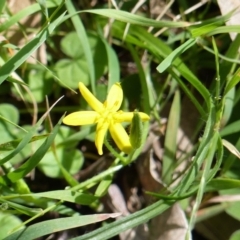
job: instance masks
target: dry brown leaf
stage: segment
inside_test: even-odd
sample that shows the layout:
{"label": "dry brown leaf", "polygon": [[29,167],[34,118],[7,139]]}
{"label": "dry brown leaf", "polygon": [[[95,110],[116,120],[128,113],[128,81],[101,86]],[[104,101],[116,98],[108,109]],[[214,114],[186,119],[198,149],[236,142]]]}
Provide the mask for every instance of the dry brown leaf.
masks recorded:
{"label": "dry brown leaf", "polygon": [[[117,185],[116,184],[112,184],[109,188],[108,190],[108,194],[109,200],[107,200],[108,207],[110,207],[113,212],[121,212],[122,214],[122,216],[118,217],[118,219],[122,217],[126,216],[130,214],[127,208],[125,200],[121,191]],[[128,230],[120,233],[119,236],[121,240],[126,240],[124,239],[133,240],[147,240],[147,226],[145,225],[140,225],[135,228],[131,229]]]}
{"label": "dry brown leaf", "polygon": [[[185,238],[188,225],[185,215],[183,211],[178,204],[175,204],[163,213],[156,217],[151,220],[149,228],[149,234],[148,239],[161,240],[171,240],[176,239],[180,240]],[[160,174],[158,163],[157,165],[158,160],[155,160],[153,156],[153,151],[149,145],[150,149],[142,154],[137,162],[137,167],[140,179],[143,189],[148,191],[155,192],[159,192],[165,186],[161,182],[159,172]],[[159,140],[155,135],[155,138],[151,132],[147,140],[153,142]],[[149,205],[152,203],[153,199],[150,195],[146,195],[145,197],[147,205]]]}
{"label": "dry brown leaf", "polygon": [[[6,36],[9,42],[19,47],[23,46],[29,41],[35,37],[35,33],[29,32],[31,33],[25,32],[25,34],[19,29],[18,25],[14,25],[16,26],[13,26],[7,31]],[[36,33],[38,29],[41,25],[41,14],[37,13],[34,14],[30,15],[20,20],[21,25],[26,29],[29,28],[35,29]],[[8,3],[8,7],[13,15],[25,8],[37,2],[34,0],[9,0]],[[47,62],[46,46],[44,42],[38,49],[37,51],[33,53],[31,57],[27,61],[31,63],[36,63],[36,59],[45,65]]]}
{"label": "dry brown leaf", "polygon": [[[147,139],[143,153],[140,156],[137,162],[137,169],[143,190],[154,192],[158,192],[165,187],[161,180],[161,162],[163,149],[161,148],[160,141],[160,136],[152,128]],[[184,212],[178,204],[175,204],[165,212],[151,220],[149,228],[149,234],[148,239],[160,240],[185,239],[186,234],[188,227],[188,223]],[[182,104],[182,108],[180,128],[179,129],[177,138],[178,150],[176,158],[178,159],[190,151],[193,147],[193,137],[199,117],[199,115],[194,106],[189,100],[188,98],[184,98]],[[187,160],[180,164],[176,170],[176,174],[183,172],[189,163],[190,159],[185,159]],[[153,196],[145,195],[146,205],[150,205],[154,200]],[[167,112],[164,116],[168,116]],[[155,159],[157,155],[159,159]],[[182,180],[180,177],[178,181]]]}
{"label": "dry brown leaf", "polygon": [[126,205],[125,200],[121,191],[117,185],[115,184],[111,184],[108,190],[108,194],[110,198],[110,201],[108,202],[109,206],[113,212],[121,212],[122,214],[122,216],[126,216],[130,214],[128,210]]}
{"label": "dry brown leaf", "polygon": [[[233,10],[237,9],[237,10],[231,18],[227,21],[226,25],[239,25],[240,21],[240,1],[238,0],[217,0],[217,2],[221,11],[222,15],[224,15],[228,13]],[[233,41],[238,33],[230,33],[230,36]]]}
{"label": "dry brown leaf", "polygon": [[222,139],[222,144],[234,155],[238,158],[240,159],[240,153],[236,147],[232,144],[226,140],[224,139]]}
{"label": "dry brown leaf", "polygon": [[184,213],[180,206],[177,203],[175,204],[160,215],[151,220],[151,223],[149,228],[150,230],[150,235],[149,239],[160,240],[185,240],[187,230],[188,226],[188,223]]}
{"label": "dry brown leaf", "polygon": [[230,202],[235,202],[240,201],[240,195],[238,194],[234,195],[226,195],[216,196],[210,199],[205,202],[204,201],[204,206],[205,204],[214,203]]}

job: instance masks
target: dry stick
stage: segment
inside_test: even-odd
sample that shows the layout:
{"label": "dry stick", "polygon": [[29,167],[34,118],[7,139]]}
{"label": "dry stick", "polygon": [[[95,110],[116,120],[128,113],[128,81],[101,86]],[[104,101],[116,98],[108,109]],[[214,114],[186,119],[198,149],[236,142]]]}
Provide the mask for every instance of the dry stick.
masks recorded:
{"label": "dry stick", "polygon": [[[163,10],[158,16],[156,19],[156,20],[160,20],[166,13],[175,1],[176,0],[171,0]],[[151,32],[154,28],[155,27],[150,27],[148,30],[148,32]]]}
{"label": "dry stick", "polygon": [[[137,3],[131,11],[131,13],[135,13],[146,1],[147,0],[141,0],[137,2]],[[128,29],[129,31],[130,23],[127,23],[127,24],[124,31],[123,37],[123,41],[124,41],[127,35]]]}
{"label": "dry stick", "polygon": [[[186,15],[192,12],[201,7],[208,2],[210,1],[208,0],[202,0],[202,1],[194,5],[188,9],[183,12],[184,15]],[[166,28],[163,28],[154,34],[155,37],[157,37],[167,30],[169,28],[164,27]],[[179,20],[180,19],[182,15],[180,14],[178,15],[174,18],[173,17],[173,21]]]}
{"label": "dry stick", "polygon": [[[30,90],[28,86],[22,85],[22,86],[26,92],[27,92],[30,97],[32,101],[34,111],[33,112],[33,116],[32,125],[35,125],[37,121],[38,108],[36,100]],[[29,104],[25,100],[21,92],[19,87],[18,87],[16,83],[13,83],[13,84],[18,92],[21,98],[25,104],[28,109],[29,109]],[[15,72],[14,72],[12,73],[11,74],[11,78],[12,76],[15,80],[16,79],[21,82],[24,82],[20,76]]]}
{"label": "dry stick", "polygon": [[[108,21],[108,23],[104,28],[104,37],[109,40],[110,43],[110,33],[111,27],[113,23],[115,20],[112,18],[111,17]],[[114,1],[116,0],[109,0],[108,2],[108,6],[109,10],[111,7],[111,3],[117,11],[118,9],[119,11],[119,8],[116,2]],[[120,3],[119,4],[120,6]]]}

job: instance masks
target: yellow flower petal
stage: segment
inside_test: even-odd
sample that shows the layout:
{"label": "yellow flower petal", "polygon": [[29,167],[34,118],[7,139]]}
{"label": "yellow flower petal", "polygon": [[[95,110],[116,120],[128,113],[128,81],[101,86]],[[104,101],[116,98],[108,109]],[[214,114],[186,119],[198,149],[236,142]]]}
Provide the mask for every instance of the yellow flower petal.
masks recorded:
{"label": "yellow flower petal", "polygon": [[99,117],[99,114],[97,112],[91,111],[78,111],[80,112],[75,112],[68,115],[63,119],[63,123],[67,125],[75,126],[91,124],[96,123]]}
{"label": "yellow flower petal", "polygon": [[83,83],[79,82],[79,89],[81,93],[85,100],[86,100],[93,110],[97,111],[97,112],[102,110],[103,108],[103,104],[93,95]]}
{"label": "yellow flower petal", "polygon": [[111,123],[109,129],[111,135],[114,141],[120,150],[124,152],[129,154],[132,150],[132,147],[130,142],[129,137],[122,125],[119,123]]}
{"label": "yellow flower petal", "polygon": [[[113,139],[120,150],[126,153],[130,153],[133,148],[131,145],[129,137],[122,125],[121,126],[120,122],[131,122],[135,113],[125,113],[122,111],[118,111],[122,103],[123,97],[123,92],[120,83],[115,83],[111,88],[104,104],[99,101],[87,88],[84,84],[80,82],[79,85],[79,89],[82,95],[94,111],[83,111],[75,112],[66,116],[63,120],[64,124],[76,126],[81,125],[92,124],[97,123],[95,142],[98,152],[101,156],[103,154],[102,147],[103,149],[104,138],[108,129],[109,129]],[[145,113],[139,112],[138,114],[143,121],[149,120],[149,116]]]}
{"label": "yellow flower petal", "polygon": [[103,146],[104,138],[108,129],[109,125],[109,123],[105,121],[103,120],[105,119],[101,120],[100,120],[97,126],[96,132],[95,143],[96,147],[98,151],[98,154],[101,155],[103,154],[102,148]]}
{"label": "yellow flower petal", "polygon": [[[118,122],[131,122],[133,117],[134,112],[128,112],[118,111],[118,112],[113,115],[115,116],[113,116],[115,121]],[[143,122],[144,121],[147,121],[151,118],[148,115],[142,112],[138,112],[139,115]]]}
{"label": "yellow flower petal", "polygon": [[123,97],[123,93],[122,88],[120,84],[121,83],[115,83],[111,88],[108,94],[107,98],[105,102],[105,107],[113,112],[117,111],[120,107],[122,103]]}

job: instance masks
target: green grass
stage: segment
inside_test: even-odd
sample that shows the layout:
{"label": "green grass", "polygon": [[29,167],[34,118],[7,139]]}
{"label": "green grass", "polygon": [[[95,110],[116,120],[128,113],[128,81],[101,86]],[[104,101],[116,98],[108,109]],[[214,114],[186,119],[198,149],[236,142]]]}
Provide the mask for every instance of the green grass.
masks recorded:
{"label": "green grass", "polygon": [[[147,237],[153,231],[152,220],[177,204],[186,219],[184,235],[190,240],[193,229],[198,231],[198,223],[204,224],[218,214],[224,225],[235,223],[224,236],[233,239],[237,232],[239,221],[239,203],[234,197],[239,191],[240,177],[239,104],[240,88],[239,49],[240,37],[231,40],[229,33],[234,32],[239,33],[239,26],[224,25],[234,12],[222,16],[216,4],[212,2],[195,11],[184,16],[184,11],[191,7],[187,1],[178,1],[171,8],[171,14],[165,14],[159,21],[146,2],[134,13],[130,13],[137,1],[119,1],[119,10],[98,0],[93,7],[86,1],[79,5],[74,1],[39,1],[14,13],[6,1],[1,1],[0,10],[3,21],[0,27],[1,36],[0,49],[0,135],[0,239],[31,239],[52,234],[57,240],[63,230],[69,239],[109,239],[142,224],[148,224]],[[143,144],[129,154],[119,151],[110,135],[106,137],[102,156],[98,156],[94,142],[96,130],[94,126],[71,127],[62,124],[63,117],[70,112],[91,109],[78,91],[78,82],[83,82],[97,99],[103,102],[111,88],[116,82],[120,82],[123,89],[124,97],[121,109],[126,112],[142,111],[150,116],[150,121],[143,124],[137,122],[124,125],[131,139],[136,139]],[[109,188],[114,185],[118,187],[123,197],[122,205],[131,206],[130,196],[134,188],[137,192],[136,196],[141,206],[121,218],[109,210]],[[150,162],[155,168],[155,173],[159,181],[155,181],[148,169]],[[37,20],[39,26],[30,26],[25,17]],[[182,13],[181,21],[174,21],[168,16]],[[229,223],[222,216],[223,212],[228,215]],[[90,233],[88,224],[102,222],[92,226]],[[216,223],[213,219],[210,229],[214,229]],[[206,231],[202,236],[211,239]],[[208,204],[217,197],[215,204]],[[13,30],[18,36],[11,35]],[[174,217],[168,213],[167,218]]]}

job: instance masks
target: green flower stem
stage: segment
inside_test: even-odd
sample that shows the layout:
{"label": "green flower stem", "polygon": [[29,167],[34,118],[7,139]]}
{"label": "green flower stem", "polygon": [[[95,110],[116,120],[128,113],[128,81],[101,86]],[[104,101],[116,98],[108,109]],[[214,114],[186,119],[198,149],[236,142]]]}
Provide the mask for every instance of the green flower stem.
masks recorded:
{"label": "green flower stem", "polygon": [[[11,183],[11,184],[14,190],[15,191],[20,194],[30,194],[31,192],[29,188],[24,179],[20,179],[16,181],[17,182]],[[5,163],[1,166],[5,174],[9,173],[15,170],[11,163],[9,162],[7,162]],[[29,201],[33,201],[35,199],[30,196],[26,199]]]}
{"label": "green flower stem", "polygon": [[131,162],[136,151],[133,148],[133,151],[129,154],[127,158],[124,157],[116,151],[115,150],[109,143],[105,138],[104,143],[105,145],[108,149],[116,158],[116,159],[120,159],[123,165],[125,166],[129,164]]}
{"label": "green flower stem", "polygon": [[11,234],[15,232],[21,228],[21,227],[26,225],[28,223],[39,217],[44,215],[46,213],[52,210],[56,207],[64,202],[65,201],[61,201],[57,202],[57,203],[50,206],[44,210],[34,216],[26,221],[22,223],[17,227],[12,230]]}
{"label": "green flower stem", "polygon": [[121,163],[120,165],[119,165],[112,167],[101,173],[96,176],[93,177],[76,186],[71,188],[71,190],[75,191],[92,187],[94,185],[98,182],[105,178],[106,177],[114,173],[115,172],[119,171],[123,166]]}
{"label": "green flower stem", "polygon": [[128,160],[121,155],[111,146],[106,138],[104,140],[104,143],[107,148],[114,156],[122,161],[122,163],[126,163],[127,161]]}
{"label": "green flower stem", "polygon": [[214,51],[215,58],[216,70],[216,85],[214,86],[216,86],[215,90],[216,88],[216,93],[215,98],[217,102],[218,102],[218,101],[220,98],[220,77],[219,60],[218,51],[216,43],[214,37],[212,37],[212,43]]}

